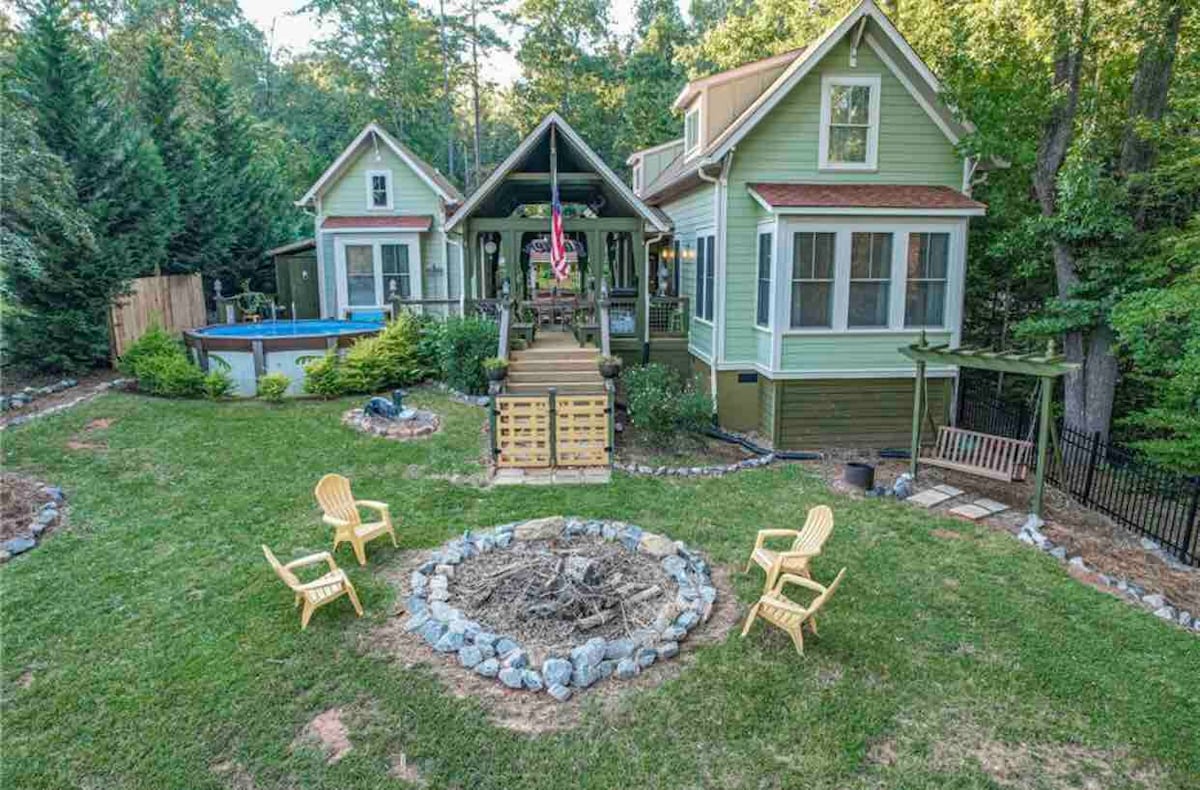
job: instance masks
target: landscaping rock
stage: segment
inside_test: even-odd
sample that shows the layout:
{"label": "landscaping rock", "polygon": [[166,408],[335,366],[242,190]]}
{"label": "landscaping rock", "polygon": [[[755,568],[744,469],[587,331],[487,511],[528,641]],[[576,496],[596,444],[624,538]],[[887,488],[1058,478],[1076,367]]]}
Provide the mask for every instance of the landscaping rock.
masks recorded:
{"label": "landscaping rock", "polygon": [[57,507],[52,503],[47,503],[39,512],[35,521],[43,526],[48,526],[54,522],[58,517],[59,513]]}
{"label": "landscaping rock", "polygon": [[672,641],[668,641],[660,644],[655,647],[657,655],[664,659],[674,658],[679,652],[679,646],[678,642]]}
{"label": "landscaping rock", "polygon": [[481,676],[490,678],[495,677],[500,673],[500,663],[494,658],[489,658],[482,661],[474,667],[474,671]]}
{"label": "landscaping rock", "polygon": [[516,690],[522,688],[523,673],[520,669],[508,667],[499,670],[499,679],[506,687]]}
{"label": "landscaping rock", "polygon": [[639,665],[631,658],[624,658],[616,665],[615,674],[618,679],[626,680],[635,677],[639,670]]}
{"label": "landscaping rock", "polygon": [[1176,610],[1172,607],[1168,605],[1164,605],[1153,612],[1154,616],[1158,617],[1161,619],[1174,622],[1176,617]]}
{"label": "landscaping rock", "polygon": [[556,685],[565,686],[570,682],[573,667],[569,661],[559,658],[550,658],[543,663],[542,672],[547,684],[552,687]]}
{"label": "landscaping rock", "polygon": [[439,652],[446,653],[456,652],[463,647],[465,643],[465,639],[462,633],[456,633],[452,631],[446,631],[438,640],[433,648]]}
{"label": "landscaping rock", "polygon": [[525,689],[536,692],[541,691],[544,687],[542,676],[536,670],[526,669],[522,671],[522,684]]}
{"label": "landscaping rock", "polygon": [[1192,619],[1191,612],[1184,610],[1179,612],[1177,619],[1177,623],[1182,626],[1187,627],[1190,623]]}
{"label": "landscaping rock", "polygon": [[617,662],[609,660],[603,660],[596,667],[596,669],[602,679],[606,679],[612,675],[616,667]]}
{"label": "landscaping rock", "polygon": [[30,550],[36,546],[36,541],[31,537],[18,536],[4,541],[0,546],[3,550],[8,552],[11,556],[15,556]]}
{"label": "landscaping rock", "polygon": [[566,522],[564,516],[554,516],[530,520],[518,525],[514,531],[515,539],[524,541],[539,540],[547,540],[558,537],[562,534]]}
{"label": "landscaping rock", "polygon": [[517,649],[505,654],[501,654],[502,660],[502,664],[506,667],[519,669],[523,669],[527,667],[529,663],[528,655],[523,649]]}
{"label": "landscaping rock", "polygon": [[50,496],[53,501],[57,503],[62,503],[64,496],[62,489],[57,486],[45,486],[42,490],[46,495]]}
{"label": "landscaping rock", "polygon": [[662,639],[669,641],[678,641],[684,638],[688,632],[683,628],[677,625],[672,625],[662,631]]}
{"label": "landscaping rock", "polygon": [[637,550],[643,534],[641,529],[633,525],[629,525],[621,532],[620,541],[628,550],[633,551]]}
{"label": "landscaping rock", "polygon": [[419,612],[429,612],[429,606],[427,602],[423,597],[414,595],[405,600],[405,607],[410,614],[415,614]]}
{"label": "landscaping rock", "polygon": [[483,631],[479,631],[474,637],[473,641],[474,641],[476,645],[482,648],[489,648],[494,650],[494,647],[498,637],[492,633]]}
{"label": "landscaping rock", "polygon": [[651,533],[647,532],[642,535],[640,540],[637,545],[637,550],[641,552],[657,558],[664,558],[676,556],[676,549],[673,541],[666,537],[655,533]]}
{"label": "landscaping rock", "polygon": [[699,622],[700,618],[699,613],[693,610],[683,612],[676,620],[674,624],[686,630],[690,630]]}
{"label": "landscaping rock", "polygon": [[687,561],[681,557],[673,554],[664,558],[661,564],[664,572],[677,581],[682,579],[686,579],[686,573]]}
{"label": "landscaping rock", "polygon": [[632,656],[636,646],[632,639],[625,638],[607,642],[605,646],[604,659],[617,660]]}
{"label": "landscaping rock", "polygon": [[498,548],[508,548],[511,544],[513,539],[513,535],[510,531],[505,533],[501,533],[497,535],[495,541]]}
{"label": "landscaping rock", "polygon": [[1086,564],[1082,556],[1076,555],[1070,559],[1068,564],[1082,570],[1086,570],[1087,568]]}
{"label": "landscaping rock", "polygon": [[560,702],[566,702],[571,698],[572,694],[571,689],[562,684],[552,684],[547,689],[548,693],[556,700]]}
{"label": "landscaping rock", "polygon": [[519,645],[513,640],[507,637],[503,637],[495,640],[495,648],[498,655],[503,657],[515,650],[519,649]]}
{"label": "landscaping rock", "polygon": [[648,647],[638,650],[635,660],[637,664],[640,668],[647,668],[655,662],[658,656],[657,650]]}
{"label": "landscaping rock", "polygon": [[596,667],[588,664],[579,664],[574,666],[571,677],[571,685],[581,688],[588,688],[600,679],[600,674]]}
{"label": "landscaping rock", "polygon": [[578,665],[582,664],[594,667],[604,659],[606,648],[605,639],[597,637],[588,640],[585,644],[574,648],[571,652],[571,657],[572,663]]}
{"label": "landscaping rock", "polygon": [[429,603],[431,615],[433,618],[444,623],[447,623],[456,618],[456,615],[460,614],[457,609],[449,606],[446,602],[436,600]]}
{"label": "landscaping rock", "polygon": [[414,633],[422,629],[429,620],[429,616],[425,611],[411,615],[405,623],[403,627],[406,632]]}
{"label": "landscaping rock", "polygon": [[1061,561],[1065,560],[1067,552],[1064,546],[1058,546],[1050,550],[1050,555]]}
{"label": "landscaping rock", "polygon": [[467,668],[474,668],[486,658],[477,646],[471,645],[465,645],[458,653],[460,664]]}
{"label": "landscaping rock", "polygon": [[1159,609],[1165,605],[1165,598],[1160,594],[1151,594],[1143,597],[1142,601],[1148,606],[1155,609]]}
{"label": "landscaping rock", "polygon": [[414,592],[417,591],[424,590],[428,584],[428,580],[427,576],[419,571],[413,571],[410,578],[410,584],[411,588]]}
{"label": "landscaping rock", "polygon": [[420,632],[427,643],[435,647],[445,632],[445,625],[435,620],[430,620],[425,623]]}

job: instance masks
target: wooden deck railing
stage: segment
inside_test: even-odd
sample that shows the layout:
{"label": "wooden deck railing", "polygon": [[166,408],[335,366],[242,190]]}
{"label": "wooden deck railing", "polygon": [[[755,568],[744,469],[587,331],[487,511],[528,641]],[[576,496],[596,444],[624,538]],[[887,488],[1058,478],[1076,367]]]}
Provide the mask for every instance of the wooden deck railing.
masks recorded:
{"label": "wooden deck railing", "polygon": [[662,297],[656,296],[651,298],[649,308],[649,327],[651,336],[687,337],[688,333],[688,307],[689,301],[687,297]]}

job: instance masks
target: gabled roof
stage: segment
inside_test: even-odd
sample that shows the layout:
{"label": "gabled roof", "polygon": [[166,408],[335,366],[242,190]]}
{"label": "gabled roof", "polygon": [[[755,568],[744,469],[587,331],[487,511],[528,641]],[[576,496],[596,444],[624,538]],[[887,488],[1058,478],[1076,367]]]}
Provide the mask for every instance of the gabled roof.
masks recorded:
{"label": "gabled roof", "polygon": [[385,131],[376,122],[370,122],[353,140],[296,204],[300,206],[308,205],[351,164],[360,147],[373,137],[386,145],[437,194],[449,204],[460,204],[464,199],[463,195],[446,177]]}
{"label": "gabled roof", "polygon": [[768,210],[837,208],[842,209],[878,209],[950,213],[966,215],[983,214],[986,206],[949,187],[935,185],[859,184],[799,183],[755,183],[747,186],[751,196]]}
{"label": "gabled roof", "polygon": [[672,110],[680,111],[687,107],[696,96],[705,89],[764,70],[789,63],[800,55],[806,49],[802,47],[772,56],[749,62],[733,68],[691,81],[682,89],[672,104]]}
{"label": "gabled roof", "polygon": [[445,230],[450,231],[465,219],[490,195],[494,192],[525,158],[532,148],[548,135],[552,127],[562,134],[595,173],[599,174],[606,185],[617,193],[648,223],[661,232],[669,231],[671,225],[660,212],[655,211],[634,194],[630,187],[621,180],[558,113],[551,111],[538,125],[494,171],[480,187],[470,195],[445,223]]}
{"label": "gabled roof", "polygon": [[[654,181],[642,191],[647,200],[659,201],[702,182],[696,174],[698,167],[715,164],[727,154],[847,35],[869,20],[882,33],[884,42],[877,41],[871,32],[866,32],[861,43],[873,49],[917,103],[953,144],[957,144],[960,137],[974,129],[969,123],[954,120],[940,101],[941,85],[885,14],[870,0],[864,0],[804,49],[781,54],[778,59],[790,57],[791,61],[777,78],[736,118],[699,153],[684,161],[682,154],[664,169]],[[919,84],[914,84],[887,53],[889,48],[911,67]],[[724,72],[706,79],[714,79],[728,73]]]}
{"label": "gabled roof", "polygon": [[638,159],[647,155],[668,149],[675,146],[682,146],[685,140],[681,137],[657,145],[635,151],[628,156],[626,160],[626,165],[633,165]]}

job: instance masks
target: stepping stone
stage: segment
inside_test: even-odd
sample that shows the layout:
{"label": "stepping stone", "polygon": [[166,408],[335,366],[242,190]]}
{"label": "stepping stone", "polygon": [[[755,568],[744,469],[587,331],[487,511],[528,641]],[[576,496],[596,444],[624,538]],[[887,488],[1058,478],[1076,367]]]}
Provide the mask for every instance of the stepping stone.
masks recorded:
{"label": "stepping stone", "polygon": [[926,508],[931,508],[950,499],[951,496],[936,489],[927,489],[911,496],[904,501]]}
{"label": "stepping stone", "polygon": [[985,509],[991,514],[996,514],[1009,509],[1007,504],[986,498],[975,499],[972,504]]}
{"label": "stepping stone", "polygon": [[952,498],[962,495],[964,491],[955,487],[945,484],[940,484],[942,485],[935,486],[933,490],[939,491]]}
{"label": "stepping stone", "polygon": [[990,511],[973,503],[968,503],[952,508],[949,512],[954,515],[960,516],[968,519],[974,521],[990,515]]}

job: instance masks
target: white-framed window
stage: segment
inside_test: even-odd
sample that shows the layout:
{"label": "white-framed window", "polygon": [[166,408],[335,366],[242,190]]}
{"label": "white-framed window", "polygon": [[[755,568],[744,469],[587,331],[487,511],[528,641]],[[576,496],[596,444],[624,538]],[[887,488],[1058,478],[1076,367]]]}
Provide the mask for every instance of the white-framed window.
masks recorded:
{"label": "white-framed window", "polygon": [[698,152],[700,145],[700,122],[701,100],[699,100],[685,113],[684,128],[684,153],[685,157],[689,156]]}
{"label": "white-framed window", "polygon": [[370,244],[347,244],[344,249],[346,288],[347,298],[345,302],[346,306],[376,306],[381,304],[376,282],[374,263],[374,247]]}
{"label": "white-framed window", "polygon": [[368,209],[383,210],[389,210],[393,208],[392,174],[390,170],[370,170],[366,174],[367,205]]}
{"label": "white-framed window", "polygon": [[877,169],[880,96],[880,75],[824,75],[821,82],[821,119],[819,133],[819,167],[823,169],[872,170]]}
{"label": "white-framed window", "polygon": [[893,258],[893,234],[880,232],[855,232],[851,234],[849,292],[848,301],[847,326],[851,328],[884,327],[889,326],[891,283]]}
{"label": "white-framed window", "polygon": [[760,231],[758,235],[756,294],[756,325],[762,327],[770,327],[770,304],[772,296],[771,281],[771,276],[773,256],[774,234],[770,231]]}
{"label": "white-framed window", "polygon": [[793,247],[790,328],[797,329],[831,328],[833,324],[836,263],[836,234],[832,232],[805,231],[793,233]]}
{"label": "white-framed window", "polygon": [[410,299],[412,294],[409,258],[409,244],[381,244],[381,268],[384,292],[385,296],[389,299],[395,296],[405,300]]}
{"label": "white-framed window", "polygon": [[404,299],[421,299],[419,234],[413,233],[387,234],[335,235],[337,315],[342,315],[347,308],[380,308],[390,305],[393,297]]}
{"label": "white-framed window", "polygon": [[908,234],[908,244],[906,256],[905,327],[941,327],[945,325],[945,312],[950,250],[950,234],[945,232],[917,232]]}
{"label": "white-framed window", "polygon": [[640,194],[643,186],[643,179],[642,175],[643,171],[643,165],[641,160],[637,160],[632,167],[632,188],[635,194]]}
{"label": "white-framed window", "polygon": [[696,317],[706,321],[712,321],[714,312],[715,268],[715,237],[711,235],[698,235],[696,242],[696,302],[695,313]]}

